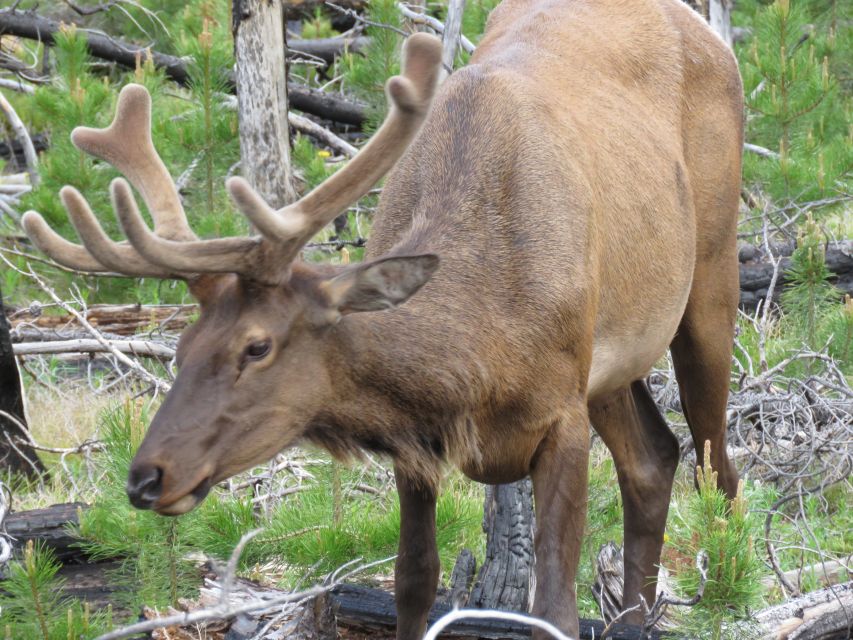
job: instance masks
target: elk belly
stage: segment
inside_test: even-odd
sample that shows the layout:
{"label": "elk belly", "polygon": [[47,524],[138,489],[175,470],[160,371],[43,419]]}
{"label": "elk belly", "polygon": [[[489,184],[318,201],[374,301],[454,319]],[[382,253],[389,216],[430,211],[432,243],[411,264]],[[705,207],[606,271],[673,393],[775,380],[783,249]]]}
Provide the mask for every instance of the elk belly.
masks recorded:
{"label": "elk belly", "polygon": [[611,337],[594,340],[592,363],[588,380],[588,396],[591,400],[608,394],[646,376],[656,361],[664,355],[676,332],[678,320],[664,324],[657,325],[644,332],[621,337]]}

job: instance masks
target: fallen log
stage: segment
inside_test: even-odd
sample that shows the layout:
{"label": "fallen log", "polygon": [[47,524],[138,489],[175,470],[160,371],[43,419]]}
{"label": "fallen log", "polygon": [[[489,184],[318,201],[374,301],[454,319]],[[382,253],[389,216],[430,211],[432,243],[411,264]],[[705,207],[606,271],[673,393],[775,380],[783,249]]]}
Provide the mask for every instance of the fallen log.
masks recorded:
{"label": "fallen log", "polygon": [[[815,580],[822,586],[828,586],[849,580],[853,573],[849,568],[853,559],[853,555],[849,555],[843,561],[831,560],[783,572],[784,577],[789,583],[801,588],[802,578],[809,577]],[[762,585],[768,589],[773,588],[777,583],[778,578],[774,575],[762,579]]]}
{"label": "fallen log", "polygon": [[132,356],[170,359],[175,356],[175,349],[158,342],[143,340],[106,340],[105,343],[91,339],[79,339],[17,343],[13,345],[14,356],[46,355],[51,354],[78,353],[111,353],[115,350]]}
{"label": "fallen log", "polygon": [[[166,331],[177,333],[184,329],[198,314],[198,306],[193,304],[181,305],[149,305],[127,304],[125,305],[91,305],[86,312],[86,318],[90,324],[99,330],[108,338],[137,335],[141,333]],[[43,313],[41,307],[31,308],[20,308],[11,313],[12,321],[12,342],[39,341],[38,334],[44,331],[45,339],[65,339],[92,336],[76,333],[75,327],[80,327],[70,314],[48,315]]]}
{"label": "fallen log", "polygon": [[[312,14],[318,8],[326,8],[325,0],[285,0],[284,5],[288,18],[293,13],[301,12],[307,15]],[[342,7],[359,11],[364,9],[367,4],[367,0],[336,0],[335,4]]]}
{"label": "fallen log", "polygon": [[[384,631],[395,628],[396,623],[396,614],[393,595],[385,591],[351,584],[337,586],[331,593],[332,607],[339,625],[372,631]],[[446,637],[466,637],[494,639],[505,638],[516,640],[531,638],[531,627],[515,623],[499,620],[462,620],[451,625],[441,636]],[[590,640],[600,638],[605,626],[604,621],[581,619],[579,640]],[[608,636],[612,640],[639,640],[641,636],[641,629],[635,626],[615,624]],[[445,602],[436,602],[429,614],[430,625],[451,610],[452,604]],[[652,632],[651,639],[663,637],[657,632]]]}
{"label": "fallen log", "polygon": [[340,37],[313,39],[290,39],[287,44],[288,54],[301,54],[322,60],[329,64],[346,51],[356,53],[365,49],[370,42],[370,38],[365,36],[355,37],[356,38]]}
{"label": "fallen log", "polygon": [[848,638],[853,630],[853,581],[808,593],[779,605],[757,612],[754,617],[764,631],[763,639],[768,640],[828,640]]}
{"label": "fallen log", "polygon": [[[185,86],[190,82],[185,60],[178,57],[165,54],[102,34],[81,30],[82,36],[86,38],[88,49],[92,56],[113,62],[129,69],[136,69],[138,57],[145,59],[149,57],[156,67],[162,69],[171,80]],[[293,83],[288,83],[289,100],[292,107],[324,119],[360,127],[365,119],[365,108],[360,104],[329,94]],[[53,36],[60,28],[60,23],[29,11],[7,9],[0,11],[0,33],[40,41],[49,45],[53,43]],[[234,88],[233,77],[229,83],[231,92]]]}
{"label": "fallen log", "polygon": [[[0,141],[0,158],[7,160],[14,159],[17,166],[24,166],[25,160],[23,148],[18,140],[13,139],[9,141]],[[39,153],[47,149],[49,145],[48,137],[42,133],[31,135],[31,140],[37,153]]]}
{"label": "fallen log", "polygon": [[64,563],[85,562],[86,558],[79,546],[80,540],[71,533],[72,528],[79,524],[79,511],[87,506],[84,502],[74,502],[53,505],[49,507],[12,513],[7,516],[5,522],[5,531],[13,542],[13,549],[19,552],[29,540],[41,543],[53,550],[58,560]]}
{"label": "fallen log", "polygon": [[[761,252],[751,244],[740,248],[740,306],[746,308],[755,308],[759,301],[766,298],[774,270],[773,264],[760,258]],[[826,266],[833,275],[830,281],[843,293],[853,295],[853,240],[845,240],[840,242],[829,243],[825,256]],[[777,301],[787,282],[786,272],[791,266],[790,255],[793,251],[793,246],[782,249],[779,277],[773,298]]]}

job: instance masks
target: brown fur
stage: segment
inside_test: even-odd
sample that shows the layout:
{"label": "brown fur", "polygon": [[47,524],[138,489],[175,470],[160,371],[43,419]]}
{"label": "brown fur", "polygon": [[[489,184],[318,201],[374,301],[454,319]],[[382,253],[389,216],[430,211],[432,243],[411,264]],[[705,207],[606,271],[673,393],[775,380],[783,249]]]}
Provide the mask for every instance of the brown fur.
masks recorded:
{"label": "brown fur", "polygon": [[[717,37],[679,0],[506,0],[491,15],[488,29],[469,66],[453,74],[441,87],[426,122],[386,182],[365,265],[341,269],[296,263],[286,283],[274,286],[234,275],[204,281],[201,318],[182,338],[179,349],[180,373],[134,461],[129,487],[157,490],[147,505],[168,514],[194,507],[209,486],[301,440],[312,441],[343,457],[367,449],[391,455],[395,463],[403,520],[397,572],[398,639],[420,637],[439,576],[433,516],[441,464],[448,459],[476,481],[502,483],[533,475],[537,513],[537,592],[532,610],[572,634],[577,632],[574,581],[585,514],[589,421],[614,453],[625,510],[626,566],[624,606],[651,599],[678,448],[641,380],[671,343],[689,426],[699,449],[708,439],[723,488],[733,495],[738,477],[725,453],[725,409],[737,290],[735,233],[741,150],[741,84],[733,56]],[[270,355],[256,361],[246,356],[248,345],[270,344]]]}

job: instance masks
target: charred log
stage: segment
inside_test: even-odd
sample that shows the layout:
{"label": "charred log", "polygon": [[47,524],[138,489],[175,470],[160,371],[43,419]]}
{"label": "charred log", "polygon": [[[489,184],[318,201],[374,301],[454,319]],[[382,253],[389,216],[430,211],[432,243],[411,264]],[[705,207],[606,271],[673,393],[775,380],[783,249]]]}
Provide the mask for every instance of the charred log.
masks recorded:
{"label": "charred log", "polygon": [[5,314],[1,291],[0,293],[0,413],[0,465],[0,469],[33,477],[43,474],[45,470],[35,451],[29,445],[22,443],[26,435],[22,430],[26,428],[23,389],[11,341],[10,326]]}
{"label": "charred log", "polygon": [[46,508],[10,513],[5,520],[5,532],[12,538],[15,550],[20,551],[29,540],[38,541],[53,550],[58,560],[64,563],[84,562],[86,558],[79,545],[80,540],[69,531],[79,523],[79,510],[86,507],[85,503],[76,502],[53,505]]}
{"label": "charred log", "polygon": [[317,39],[308,39],[304,40],[294,39],[288,41],[288,51],[289,55],[302,54],[314,58],[319,58],[329,64],[346,51],[356,53],[364,49],[371,42],[369,37],[362,36],[353,38],[338,37]]}
{"label": "charred log", "polygon": [[[745,245],[739,250],[740,266],[740,306],[746,308],[755,308],[759,301],[767,297],[774,270],[773,264],[762,257],[760,250],[752,245]],[[847,241],[830,243],[826,250],[825,258],[827,267],[833,274],[831,281],[842,293],[853,295],[853,242]],[[791,266],[790,256],[794,249],[793,245],[778,247],[778,255],[782,256],[779,268],[779,279],[772,298],[777,302],[787,281],[786,272]]]}

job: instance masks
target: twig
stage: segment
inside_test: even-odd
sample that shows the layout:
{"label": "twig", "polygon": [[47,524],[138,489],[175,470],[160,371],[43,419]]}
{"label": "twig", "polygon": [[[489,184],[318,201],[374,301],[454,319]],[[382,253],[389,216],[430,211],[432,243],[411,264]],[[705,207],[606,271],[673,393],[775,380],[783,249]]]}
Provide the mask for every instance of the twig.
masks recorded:
{"label": "twig", "polygon": [[230,594],[233,584],[237,568],[237,564],[247,543],[264,530],[261,528],[257,528],[242,535],[237,544],[233,550],[228,562],[225,575],[222,582],[219,604],[223,607],[228,607]]}
{"label": "twig", "polygon": [[288,114],[288,121],[291,126],[299,132],[304,133],[313,137],[337,152],[350,158],[356,155],[358,150],[353,146],[327,129],[315,123],[306,117],[290,112]]}
{"label": "twig", "polygon": [[409,34],[402,30],[392,25],[373,21],[365,18],[353,9],[343,7],[327,0],[325,5],[342,14],[352,18],[357,22],[366,25],[390,30],[406,38]]}
{"label": "twig", "polygon": [[773,151],[769,149],[753,144],[744,142],[743,146],[744,150],[755,154],[765,158],[774,159],[778,160],[780,157],[779,153]]}
{"label": "twig", "polygon": [[392,557],[365,564],[341,576],[337,576],[338,572],[333,573],[336,578],[323,585],[300,591],[269,598],[255,598],[243,604],[234,606],[224,606],[219,603],[213,607],[200,609],[190,612],[182,612],[177,614],[138,623],[98,636],[95,640],[117,640],[163,627],[191,625],[205,621],[230,619],[242,613],[268,610],[283,604],[305,601],[331,591],[342,581],[360,572],[389,561]]}
{"label": "twig", "polygon": [[19,79],[14,80],[6,78],[0,78],[0,88],[4,88],[32,95],[36,90],[32,87],[23,83],[23,81]]}
{"label": "twig", "polygon": [[120,362],[133,370],[142,378],[153,385],[159,391],[168,392],[170,385],[166,382],[148,371],[138,363],[111,345],[109,340],[105,339],[96,328],[91,325],[86,318],[75,309],[60,298],[53,289],[48,286],[41,277],[36,274],[30,267],[28,271],[23,271],[11,263],[0,252],[0,258],[11,268],[18,272],[35,280],[42,290],[62,308],[71,315],[102,345]]}
{"label": "twig", "polygon": [[334,586],[320,586],[298,592],[291,593],[268,599],[256,599],[235,607],[224,607],[220,605],[210,608],[200,609],[190,612],[186,612],[138,623],[99,636],[94,640],[117,640],[160,628],[174,626],[184,626],[212,620],[230,619],[242,613],[246,613],[270,608],[277,605],[300,601],[318,596],[331,590]]}
{"label": "twig", "polygon": [[[444,34],[445,26],[442,22],[431,16],[414,11],[409,7],[402,3],[397,3],[398,8],[404,17],[414,24],[427,26],[439,34]],[[463,50],[470,54],[474,52],[476,47],[468,38],[461,34],[459,42]]]}
{"label": "twig", "polygon": [[641,609],[642,607],[641,603],[627,609],[623,610],[608,623],[603,630],[600,636],[600,640],[605,640],[611,631],[614,625],[627,614]]}
{"label": "twig", "polygon": [[[40,450],[46,452],[66,455],[84,453],[88,451],[99,451],[103,450],[104,446],[102,442],[98,441],[87,440],[75,447],[69,448],[64,448],[48,447],[37,443],[25,426],[19,419],[5,411],[0,410],[0,417],[7,419],[17,426],[23,436],[16,438],[19,444],[24,444],[36,450]],[[10,442],[12,442],[8,434],[5,434]]]}
{"label": "twig", "polygon": [[708,555],[704,550],[700,550],[696,557],[696,567],[700,575],[700,580],[695,594],[690,598],[681,598],[661,592],[653,605],[646,615],[643,624],[643,629],[647,633],[653,628],[664,614],[668,605],[691,607],[700,602],[703,596],[708,577],[707,573],[709,561]]}
{"label": "twig", "polygon": [[38,160],[34,146],[25,126],[10,103],[9,103],[4,94],[0,91],[0,107],[6,116],[15,135],[23,150],[26,163],[26,168],[30,178],[30,182],[33,187],[37,187],[40,181],[40,177],[37,170]]}

